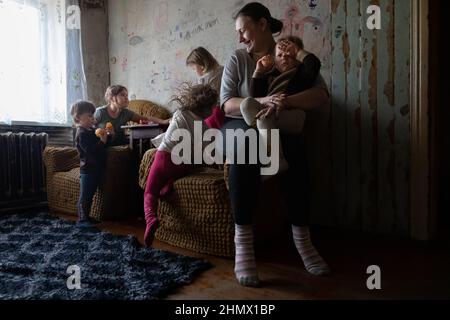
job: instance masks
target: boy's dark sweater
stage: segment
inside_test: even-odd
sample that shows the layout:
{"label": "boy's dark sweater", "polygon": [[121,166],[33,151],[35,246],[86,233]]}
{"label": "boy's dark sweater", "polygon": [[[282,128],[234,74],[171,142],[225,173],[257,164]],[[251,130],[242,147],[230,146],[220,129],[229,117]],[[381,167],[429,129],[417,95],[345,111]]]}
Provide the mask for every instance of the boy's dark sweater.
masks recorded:
{"label": "boy's dark sweater", "polygon": [[[308,54],[304,59],[302,63],[295,68],[296,70],[287,71],[283,74],[275,68],[271,71],[258,78],[252,78],[251,83],[250,92],[252,97],[263,97],[277,93],[279,94],[283,93],[288,95],[292,95],[306,90],[312,88],[319,74],[321,66],[320,60],[313,54]],[[270,87],[274,80],[280,80],[284,76],[289,77],[287,85],[283,92],[269,92]],[[293,75],[289,75],[290,71]]]}
{"label": "boy's dark sweater", "polygon": [[101,173],[103,169],[106,161],[106,146],[95,134],[95,129],[88,129],[78,126],[75,139],[76,146],[79,154],[80,160],[80,173],[85,174]]}

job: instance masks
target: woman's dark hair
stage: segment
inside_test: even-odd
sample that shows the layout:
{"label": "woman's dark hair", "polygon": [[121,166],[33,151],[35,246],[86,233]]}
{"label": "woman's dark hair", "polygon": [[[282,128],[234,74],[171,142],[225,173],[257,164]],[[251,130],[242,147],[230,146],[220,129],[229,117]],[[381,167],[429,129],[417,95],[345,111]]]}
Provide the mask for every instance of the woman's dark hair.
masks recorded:
{"label": "woman's dark hair", "polygon": [[208,72],[213,69],[217,66],[219,65],[217,61],[208,50],[203,47],[199,47],[195,49],[188,55],[188,56],[186,60],[186,65],[193,64],[195,64],[201,66],[205,68],[205,72]]}
{"label": "woman's dark hair", "polygon": [[282,42],[284,41],[288,41],[294,43],[298,48],[299,49],[303,50],[304,48],[304,44],[302,39],[296,36],[288,36],[283,38],[282,38],[277,41],[277,44]]}
{"label": "woman's dark hair", "polygon": [[107,88],[105,95],[105,99],[107,103],[110,103],[112,98],[118,95],[122,92],[126,90],[127,90],[127,88],[123,86],[119,85],[112,85]]}
{"label": "woman's dark hair", "polygon": [[93,114],[95,113],[96,108],[93,103],[92,103],[88,101],[76,101],[71,107],[71,112],[70,110],[71,116],[72,116],[75,123],[77,123],[80,121],[78,120],[81,115],[86,113]]}
{"label": "woman's dark hair", "polygon": [[239,11],[234,17],[235,21],[239,16],[245,16],[249,17],[256,23],[260,21],[260,19],[264,18],[267,20],[270,30],[273,34],[282,32],[283,26],[283,22],[272,17],[269,9],[260,3],[256,2],[251,2],[246,5],[242,8]]}
{"label": "woman's dark hair", "polygon": [[173,97],[171,101],[176,102],[180,105],[180,110],[187,110],[192,112],[198,116],[204,118],[210,114],[213,106],[217,103],[218,97],[218,92],[209,85],[200,84],[196,85],[192,85],[186,82],[181,84],[178,95]]}

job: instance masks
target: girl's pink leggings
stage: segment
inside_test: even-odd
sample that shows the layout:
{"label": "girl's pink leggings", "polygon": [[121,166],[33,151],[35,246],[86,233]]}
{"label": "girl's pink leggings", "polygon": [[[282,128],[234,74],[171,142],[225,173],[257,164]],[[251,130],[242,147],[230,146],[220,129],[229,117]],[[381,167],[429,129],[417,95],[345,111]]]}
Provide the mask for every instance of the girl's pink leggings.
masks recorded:
{"label": "girl's pink leggings", "polygon": [[151,217],[156,218],[159,196],[163,196],[169,192],[174,181],[188,175],[191,170],[191,165],[185,164],[175,165],[171,159],[171,153],[163,151],[157,151],[147,179],[144,195],[144,209],[146,220],[148,216]]}

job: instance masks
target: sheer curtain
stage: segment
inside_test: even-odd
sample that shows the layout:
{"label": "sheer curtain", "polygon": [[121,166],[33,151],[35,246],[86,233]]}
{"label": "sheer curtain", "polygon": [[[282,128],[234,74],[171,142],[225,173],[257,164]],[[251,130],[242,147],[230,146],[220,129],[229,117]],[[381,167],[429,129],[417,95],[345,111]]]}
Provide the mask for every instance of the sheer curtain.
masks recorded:
{"label": "sheer curtain", "polygon": [[35,122],[49,124],[60,124],[64,125],[69,123],[69,103],[79,99],[86,99],[86,84],[81,51],[81,37],[79,1],[67,0],[0,0],[0,40],[3,44],[0,53],[0,122],[11,124],[26,122]]}

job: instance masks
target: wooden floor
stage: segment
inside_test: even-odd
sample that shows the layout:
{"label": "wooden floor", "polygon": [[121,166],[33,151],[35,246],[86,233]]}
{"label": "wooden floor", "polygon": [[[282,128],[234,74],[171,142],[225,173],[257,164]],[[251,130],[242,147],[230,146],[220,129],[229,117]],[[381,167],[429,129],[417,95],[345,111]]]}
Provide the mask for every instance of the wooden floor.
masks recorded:
{"label": "wooden floor", "polygon": [[[165,244],[156,240],[153,247],[195,257],[205,258],[215,266],[198,276],[191,285],[185,286],[167,297],[174,300],[221,299],[227,300],[254,299],[288,300],[309,299],[450,299],[450,243],[441,241],[439,245],[418,243],[390,238],[369,236],[361,233],[320,228],[312,228],[312,236],[315,244],[332,268],[332,277],[316,277],[307,273],[289,235],[275,243],[255,249],[262,287],[257,289],[241,287],[235,280],[233,272],[234,260],[224,258],[200,254]],[[129,221],[103,223],[98,226],[103,230],[122,235],[135,235],[143,243],[144,222],[140,219]],[[378,265],[381,269],[381,290],[371,291],[367,289],[366,282],[369,275],[365,272],[369,265]],[[76,217],[60,216],[74,221]]]}

